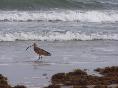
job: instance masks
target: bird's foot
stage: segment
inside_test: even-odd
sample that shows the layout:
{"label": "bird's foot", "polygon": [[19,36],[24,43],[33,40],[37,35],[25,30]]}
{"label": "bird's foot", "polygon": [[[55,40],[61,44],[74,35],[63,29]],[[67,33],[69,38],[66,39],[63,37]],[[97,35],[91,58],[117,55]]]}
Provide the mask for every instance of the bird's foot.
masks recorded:
{"label": "bird's foot", "polygon": [[39,58],[35,61],[39,61],[41,59],[40,55]]}

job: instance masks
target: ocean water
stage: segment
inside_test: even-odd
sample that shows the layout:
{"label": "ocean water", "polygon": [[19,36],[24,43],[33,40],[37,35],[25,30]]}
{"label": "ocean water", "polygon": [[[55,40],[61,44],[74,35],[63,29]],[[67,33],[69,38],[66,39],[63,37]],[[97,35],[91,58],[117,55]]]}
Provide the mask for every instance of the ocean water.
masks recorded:
{"label": "ocean water", "polygon": [[[92,70],[98,67],[113,66],[117,66],[118,64],[118,6],[118,1],[116,0],[59,0],[1,0],[0,3],[0,73],[8,77],[9,83],[13,85],[22,84],[26,85],[29,88],[41,88],[46,85],[50,84],[51,76],[56,73],[61,72],[67,72],[72,71],[77,68],[88,69],[88,73],[93,74],[97,74]],[[42,58],[41,62],[34,62],[39,58],[34,52],[32,47],[26,51],[26,48],[35,42],[40,47],[50,52],[52,56]]]}

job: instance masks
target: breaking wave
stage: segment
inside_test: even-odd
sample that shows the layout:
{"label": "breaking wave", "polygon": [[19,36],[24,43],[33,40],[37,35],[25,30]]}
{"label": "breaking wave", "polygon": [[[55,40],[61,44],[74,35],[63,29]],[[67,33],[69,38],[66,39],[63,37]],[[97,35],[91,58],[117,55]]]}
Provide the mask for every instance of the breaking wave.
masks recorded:
{"label": "breaking wave", "polygon": [[70,10],[56,10],[52,11],[0,11],[0,21],[11,21],[9,22],[16,21],[20,22],[35,21],[72,21],[87,22],[117,22],[118,20],[118,12],[116,11],[86,11],[72,10],[74,11]]}
{"label": "breaking wave", "polygon": [[32,40],[47,41],[66,41],[73,40],[78,41],[83,40],[81,41],[86,40],[118,40],[118,34],[104,33],[92,33],[86,34],[88,33],[75,32],[69,31],[61,32],[57,31],[59,32],[55,31],[49,31],[47,32],[20,32],[8,33],[0,32],[0,41],[9,41],[24,40]]}

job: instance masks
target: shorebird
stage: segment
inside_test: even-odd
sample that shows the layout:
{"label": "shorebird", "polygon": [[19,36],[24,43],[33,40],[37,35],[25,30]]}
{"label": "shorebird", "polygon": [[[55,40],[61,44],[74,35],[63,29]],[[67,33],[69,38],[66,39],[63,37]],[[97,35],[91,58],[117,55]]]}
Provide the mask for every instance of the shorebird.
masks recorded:
{"label": "shorebird", "polygon": [[51,53],[48,52],[43,49],[39,48],[39,46],[38,48],[36,43],[33,43],[33,45],[27,47],[26,50],[31,47],[33,46],[34,48],[34,52],[39,55],[39,58],[37,60],[43,59],[42,58],[42,56],[51,56]]}

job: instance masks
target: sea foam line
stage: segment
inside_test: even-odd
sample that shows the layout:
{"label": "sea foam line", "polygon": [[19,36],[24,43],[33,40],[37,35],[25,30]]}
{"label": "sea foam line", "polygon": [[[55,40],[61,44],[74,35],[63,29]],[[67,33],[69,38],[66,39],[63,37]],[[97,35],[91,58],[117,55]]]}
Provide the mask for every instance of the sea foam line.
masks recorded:
{"label": "sea foam line", "polygon": [[31,21],[73,21],[88,22],[114,22],[118,21],[118,12],[116,11],[96,11],[98,10],[94,11],[86,11],[72,10],[74,11],[70,10],[55,10],[53,11],[0,11],[0,21],[24,21],[22,22]]}
{"label": "sea foam line", "polygon": [[68,31],[61,33],[63,32],[56,32],[50,31],[45,33],[41,32],[20,32],[8,33],[4,33],[0,32],[0,41],[9,41],[24,40],[33,40],[48,41],[63,41],[74,40],[78,41],[79,40],[118,40],[118,34],[104,33],[106,34],[102,33],[89,33],[91,34],[76,32]]}

